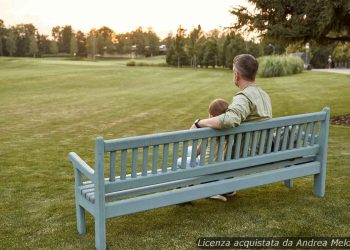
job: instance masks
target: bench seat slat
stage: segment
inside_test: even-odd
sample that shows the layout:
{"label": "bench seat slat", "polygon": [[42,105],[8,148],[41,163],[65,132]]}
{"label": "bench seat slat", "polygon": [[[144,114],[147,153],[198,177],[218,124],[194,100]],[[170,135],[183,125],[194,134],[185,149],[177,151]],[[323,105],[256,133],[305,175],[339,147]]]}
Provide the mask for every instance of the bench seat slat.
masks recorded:
{"label": "bench seat slat", "polygon": [[259,186],[283,180],[316,174],[320,172],[320,162],[313,162],[301,165],[269,171],[262,173],[255,174],[234,178],[226,179],[219,181],[207,183],[204,185],[197,185],[190,187],[163,192],[152,194],[145,196],[137,197],[106,204],[106,218],[124,215],[147,210],[166,206],[203,198],[218,194]]}

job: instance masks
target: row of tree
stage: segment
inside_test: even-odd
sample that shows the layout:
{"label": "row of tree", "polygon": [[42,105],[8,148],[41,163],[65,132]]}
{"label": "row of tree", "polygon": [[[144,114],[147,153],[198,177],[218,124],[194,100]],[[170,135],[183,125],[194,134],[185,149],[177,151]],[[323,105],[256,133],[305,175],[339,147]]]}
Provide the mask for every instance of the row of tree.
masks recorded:
{"label": "row of tree", "polygon": [[187,34],[186,30],[180,26],[174,36],[169,35],[164,41],[168,49],[166,59],[168,64],[180,67],[186,65],[193,67],[207,67],[209,66],[214,67],[218,66],[231,68],[233,59],[237,54],[248,53],[258,57],[267,53],[272,53],[271,48],[267,48],[264,52],[264,42],[259,43],[255,43],[251,41],[245,41],[242,36],[231,31],[221,32],[218,30],[214,30],[207,33],[203,32],[200,25],[196,28],[194,28]]}
{"label": "row of tree", "polygon": [[154,31],[150,28],[144,30],[140,27],[133,31],[121,34],[116,34],[113,30],[108,27],[104,26],[99,29],[92,29],[86,34],[81,31],[75,32],[71,25],[52,27],[52,39],[46,35],[40,34],[33,24],[20,24],[6,28],[3,21],[0,18],[0,56],[39,56],[51,54],[86,56],[91,56],[107,54],[123,54],[130,53],[141,54],[147,56],[159,54],[160,39]]}

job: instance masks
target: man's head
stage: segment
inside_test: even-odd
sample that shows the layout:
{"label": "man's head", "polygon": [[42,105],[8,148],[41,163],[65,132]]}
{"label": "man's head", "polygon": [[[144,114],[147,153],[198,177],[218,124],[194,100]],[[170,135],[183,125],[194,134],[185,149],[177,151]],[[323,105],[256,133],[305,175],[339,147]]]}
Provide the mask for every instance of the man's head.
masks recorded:
{"label": "man's head", "polygon": [[241,81],[242,82],[254,82],[258,68],[258,63],[256,59],[252,55],[246,54],[243,54],[236,56],[233,61],[233,75],[235,84],[239,87]]}

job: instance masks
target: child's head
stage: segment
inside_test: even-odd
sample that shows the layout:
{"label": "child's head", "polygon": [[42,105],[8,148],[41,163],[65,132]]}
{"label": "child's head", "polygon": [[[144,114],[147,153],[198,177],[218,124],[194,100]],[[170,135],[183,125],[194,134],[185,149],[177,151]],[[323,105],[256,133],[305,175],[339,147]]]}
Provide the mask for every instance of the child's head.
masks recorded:
{"label": "child's head", "polygon": [[209,114],[210,117],[214,117],[224,113],[227,111],[229,104],[226,100],[222,99],[216,99],[210,103],[209,106],[208,110]]}

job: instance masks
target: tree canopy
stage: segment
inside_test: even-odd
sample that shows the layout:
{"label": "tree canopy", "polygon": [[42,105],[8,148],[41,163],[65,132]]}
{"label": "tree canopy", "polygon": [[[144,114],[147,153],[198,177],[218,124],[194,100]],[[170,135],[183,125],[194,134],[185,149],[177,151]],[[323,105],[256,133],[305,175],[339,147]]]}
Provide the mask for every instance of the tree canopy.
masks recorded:
{"label": "tree canopy", "polygon": [[284,43],[289,43],[299,41],[305,42],[310,40],[314,40],[319,43],[324,44],[329,44],[338,41],[350,41],[350,0],[311,0],[307,1],[301,0],[247,0],[256,8],[250,11],[249,7],[240,6],[229,11],[237,18],[237,22],[232,28],[237,31],[250,32],[257,32],[263,37]]}

